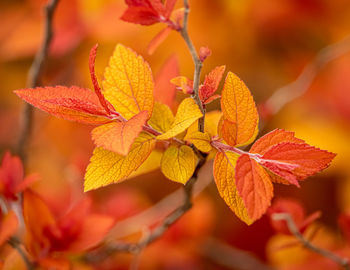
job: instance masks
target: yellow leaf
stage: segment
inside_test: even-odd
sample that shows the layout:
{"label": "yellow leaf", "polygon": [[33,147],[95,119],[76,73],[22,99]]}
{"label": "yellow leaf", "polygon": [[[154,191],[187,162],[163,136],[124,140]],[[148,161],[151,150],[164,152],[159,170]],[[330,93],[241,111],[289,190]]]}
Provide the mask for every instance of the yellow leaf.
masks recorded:
{"label": "yellow leaf", "polygon": [[115,49],[113,54],[109,61],[109,65],[105,69],[103,85],[103,93],[105,97],[125,119],[129,119],[143,110],[148,112],[148,118],[151,117],[154,103],[153,93],[154,89],[154,84],[151,70],[148,64],[144,60],[143,58],[130,49],[118,44]]}
{"label": "yellow leaf", "polygon": [[183,145],[179,147],[175,146],[170,146],[164,153],[161,162],[161,170],[166,177],[171,180],[177,182],[184,184],[191,178],[194,172],[197,160],[196,156],[192,149],[189,146]]}
{"label": "yellow leaf", "polygon": [[199,118],[203,116],[198,106],[192,98],[185,98],[180,104],[173,123],[168,131],[163,134],[158,136],[157,139],[162,140],[170,139],[170,138],[174,137],[184,131]]}
{"label": "yellow leaf", "polygon": [[[217,132],[218,128],[217,128],[219,121],[222,116],[222,112],[218,111],[212,111],[205,114],[205,132],[206,132],[212,137],[217,135]],[[196,131],[198,131],[198,121],[196,121],[188,128],[187,133],[192,133]]]}
{"label": "yellow leaf", "polygon": [[231,152],[218,152],[215,157],[213,168],[214,168],[214,176],[217,187],[220,195],[233,212],[243,221],[249,225],[253,222],[249,217],[248,213],[242,198],[240,196],[236,187],[235,180],[235,168],[237,160],[239,157],[239,155]]}
{"label": "yellow leaf", "polygon": [[212,150],[211,142],[211,138],[209,134],[205,132],[206,133],[203,133],[199,131],[195,131],[191,133],[187,132],[185,139],[186,140],[193,144],[196,148],[203,152],[208,152]]}
{"label": "yellow leaf", "polygon": [[174,121],[174,117],[172,112],[170,108],[166,105],[158,102],[155,102],[152,115],[149,121],[148,120],[148,124],[158,131],[164,133],[169,130],[171,126]]}
{"label": "yellow leaf", "polygon": [[151,172],[159,168],[160,166],[161,160],[163,153],[162,151],[158,150],[153,150],[153,151],[138,169],[131,174],[129,178],[135,177],[141,175]]}
{"label": "yellow leaf", "polygon": [[128,154],[124,156],[118,154],[104,149],[100,147],[95,148],[93,155],[90,160],[90,163],[87,168],[85,176],[84,191],[87,191],[101,187],[114,183],[117,183],[123,181],[145,161],[155,147],[155,137],[143,131],[134,142]]}
{"label": "yellow leaf", "polygon": [[258,113],[252,96],[249,90],[246,86],[236,75],[231,72],[229,72],[226,78],[223,91],[222,90],[221,106],[225,120],[228,120],[225,129],[231,131],[229,142],[231,146],[239,146],[246,145],[253,141],[257,134],[258,118]]}

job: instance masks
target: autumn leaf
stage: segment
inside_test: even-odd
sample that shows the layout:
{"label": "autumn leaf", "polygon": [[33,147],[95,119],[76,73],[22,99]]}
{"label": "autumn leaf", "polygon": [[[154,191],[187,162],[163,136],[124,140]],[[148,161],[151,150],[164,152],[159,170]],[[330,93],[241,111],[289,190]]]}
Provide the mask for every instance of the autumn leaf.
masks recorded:
{"label": "autumn leaf", "polygon": [[133,23],[144,25],[151,25],[160,22],[166,22],[169,18],[177,0],[167,0],[165,5],[159,0],[125,0],[128,7],[121,17],[122,20]]}
{"label": "autumn leaf", "polygon": [[165,40],[169,35],[172,30],[172,28],[170,27],[166,27],[157,34],[150,42],[147,48],[147,50],[148,54],[152,55],[155,51]]}
{"label": "autumn leaf", "polygon": [[176,87],[169,81],[173,78],[179,75],[179,66],[178,59],[175,54],[168,59],[161,68],[157,75],[155,79],[155,87],[154,96],[155,100],[168,106],[173,109],[176,93]]}
{"label": "autumn leaf", "polygon": [[155,138],[150,134],[142,132],[134,142],[129,152],[126,156],[123,156],[100,147],[95,148],[93,155],[90,160],[90,163],[87,168],[85,176],[84,191],[87,191],[111,184],[120,182],[124,180],[144,162],[152,151],[155,145]]}
{"label": "autumn leaf", "polygon": [[161,103],[155,102],[153,111],[152,116],[148,122],[149,125],[156,130],[160,132],[164,133],[169,130],[175,119],[171,110],[167,105]]}
{"label": "autumn leaf", "polygon": [[281,213],[286,213],[290,215],[299,231],[302,233],[318,218],[321,216],[320,211],[316,211],[308,216],[306,216],[305,210],[301,203],[294,199],[290,198],[280,198],[275,200],[272,206],[268,210],[268,214],[270,217],[270,222],[275,231],[279,233],[290,235],[292,234],[289,229],[285,220],[275,220],[273,217],[274,214]]}
{"label": "autumn leaf", "polygon": [[171,180],[177,182],[184,184],[190,179],[194,172],[197,160],[196,156],[191,147],[184,145],[179,147],[175,146],[170,146],[164,153],[161,162],[161,170],[166,177]]}
{"label": "autumn leaf", "polygon": [[147,111],[144,111],[134,116],[128,121],[113,122],[99,126],[92,130],[92,137],[96,145],[97,146],[125,156],[129,151],[132,144],[136,138],[140,134],[147,119],[148,115]]}
{"label": "autumn leaf", "polygon": [[0,209],[0,246],[2,246],[11,236],[15,234],[18,228],[19,224],[19,222],[17,217],[14,211],[12,211],[12,210],[5,214],[4,215]]}
{"label": "autumn leaf", "polygon": [[200,86],[199,91],[199,96],[202,103],[207,104],[214,100],[215,99],[221,97],[218,95],[214,95],[214,94],[218,88],[219,84],[221,80],[225,70],[225,66],[221,66],[214,68],[209,74],[205,76],[204,84]]}
{"label": "autumn leaf", "polygon": [[103,95],[124,118],[129,119],[142,111],[148,111],[148,118],[151,118],[154,101],[153,95],[154,87],[152,72],[148,64],[144,60],[143,58],[130,49],[118,44],[115,49],[113,54],[109,61],[109,65],[105,69],[103,85]]}
{"label": "autumn leaf", "polygon": [[174,137],[184,131],[199,118],[203,116],[198,106],[192,98],[185,98],[180,104],[173,123],[168,131],[163,134],[158,136],[157,139],[160,140],[165,140]]}
{"label": "autumn leaf", "polygon": [[260,218],[266,211],[269,206],[270,206],[273,195],[273,186],[271,182],[270,178],[268,174],[263,167],[259,165],[256,161],[250,158],[247,154],[243,154],[238,158],[235,169],[236,173],[235,178],[238,191],[243,200],[245,206],[247,210],[249,218],[254,221]]}
{"label": "autumn leaf", "polygon": [[214,178],[220,195],[233,212],[243,221],[249,225],[254,221],[249,217],[245,204],[238,192],[235,181],[235,169],[237,160],[240,156],[232,152],[218,152],[215,157],[214,162],[213,168]]}
{"label": "autumn leaf", "polygon": [[188,94],[192,94],[193,92],[193,81],[184,76],[178,76],[173,78],[169,81],[174,85],[175,85],[177,89],[182,91],[183,93]]}
{"label": "autumn leaf", "polygon": [[300,139],[296,138],[294,132],[284,131],[286,130],[280,129],[276,129],[266,134],[254,142],[249,152],[252,153],[257,153],[262,155],[266,153],[271,147],[280,143],[286,142],[295,143],[304,143],[304,141]]}
{"label": "autumn leaf", "polygon": [[201,62],[204,62],[205,61],[207,57],[211,56],[212,52],[211,51],[208,47],[200,47],[199,52],[199,58]]}
{"label": "autumn leaf", "polygon": [[197,149],[203,152],[209,152],[212,150],[211,141],[210,135],[206,132],[195,131],[191,133],[187,132],[187,133],[184,139],[187,141],[188,141],[194,145]]}
{"label": "autumn leaf", "polygon": [[31,184],[39,179],[39,176],[35,174],[32,174],[25,177],[24,175],[24,171],[22,162],[19,157],[10,155],[10,152],[6,152],[3,158],[0,168],[0,194],[8,200],[17,200],[18,193],[22,192],[31,185]]}
{"label": "autumn leaf", "polygon": [[282,142],[272,147],[266,151],[259,162],[262,165],[267,168],[275,174],[285,179],[290,183],[298,186],[298,182],[321,171],[329,166],[331,162],[336,155],[335,154],[309,145],[305,143]]}
{"label": "autumn leaf", "polygon": [[21,98],[32,105],[55,116],[69,120],[89,124],[102,124],[112,121],[108,118],[108,114],[101,104],[98,98],[94,92],[88,89],[81,88],[74,86],[71,87],[58,86],[54,87],[40,87],[32,89],[28,89],[16,90],[15,93]]}
{"label": "autumn leaf", "polygon": [[252,142],[257,134],[258,122],[258,115],[254,100],[249,90],[246,86],[236,75],[231,72],[229,72],[226,78],[223,91],[222,90],[221,106],[224,117],[227,120],[226,125],[226,129],[234,131],[235,132],[229,135],[233,138],[229,140],[232,146],[242,146]]}
{"label": "autumn leaf", "polygon": [[151,172],[159,168],[160,168],[161,161],[162,155],[163,157],[163,152],[157,149],[154,149],[148,157],[141,165],[138,169],[130,174],[129,178],[135,177],[141,175]]}

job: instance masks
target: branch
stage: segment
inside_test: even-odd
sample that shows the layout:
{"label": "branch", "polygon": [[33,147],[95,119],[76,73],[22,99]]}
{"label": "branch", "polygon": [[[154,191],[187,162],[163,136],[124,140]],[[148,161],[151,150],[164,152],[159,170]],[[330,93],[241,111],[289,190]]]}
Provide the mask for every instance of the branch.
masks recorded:
{"label": "branch", "polygon": [[324,66],[330,62],[336,59],[350,51],[350,36],[347,36],[342,40],[328,46],[320,50],[312,62],[305,66],[305,67],[301,73],[294,82],[291,83],[276,90],[272,96],[267,100],[265,104],[270,113],[274,115],[278,113],[284,106],[292,101],[297,98],[303,95],[309,88],[317,75]]}
{"label": "branch", "polygon": [[230,269],[241,270],[248,270],[252,269],[257,270],[272,270],[272,268],[266,265],[257,258],[248,252],[232,247],[218,240],[213,238],[208,238],[210,239],[205,240],[203,245],[202,250],[203,255],[215,263],[219,265]]}
{"label": "branch", "polygon": [[[28,74],[27,85],[28,88],[34,88],[40,85],[40,80],[45,62],[46,62],[49,49],[53,36],[53,16],[59,0],[50,0],[45,7],[45,16],[44,31],[44,35],[41,47],[37,53],[31,66]],[[25,102],[22,114],[22,123],[21,123],[19,139],[17,145],[17,151],[16,151],[23,161],[24,163],[27,157],[26,152],[30,135],[32,130],[33,124],[33,107],[29,104]]]}
{"label": "branch", "polygon": [[195,48],[191,39],[188,33],[188,17],[190,9],[189,8],[188,0],[184,0],[184,15],[183,26],[180,32],[190,52],[195,66],[193,84],[193,90],[194,92],[193,97],[200,109],[203,115],[203,117],[198,120],[198,127],[199,131],[204,132],[205,113],[205,109],[199,97],[199,90],[200,76],[202,67],[202,63],[198,55],[196,48]]}
{"label": "branch", "polygon": [[333,261],[341,266],[346,270],[350,270],[350,266],[349,261],[347,258],[343,258],[332,252],[321,248],[314,245],[301,234],[293,219],[290,215],[291,214],[283,213],[276,213],[272,215],[272,219],[279,221],[285,221],[287,225],[289,230],[299,241],[303,246],[311,251],[329,259]]}
{"label": "branch", "polygon": [[16,238],[12,237],[7,241],[9,245],[10,245],[15,249],[16,249],[19,254],[24,262],[28,270],[34,270],[35,268],[34,264],[30,261],[25,252],[22,248],[21,245],[20,241]]}

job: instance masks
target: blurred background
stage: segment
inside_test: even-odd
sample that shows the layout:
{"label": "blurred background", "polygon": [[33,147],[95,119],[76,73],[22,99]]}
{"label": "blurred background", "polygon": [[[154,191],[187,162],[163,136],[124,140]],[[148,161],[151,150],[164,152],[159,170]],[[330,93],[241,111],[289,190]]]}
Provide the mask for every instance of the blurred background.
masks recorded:
{"label": "blurred background", "polygon": [[[290,186],[275,185],[275,197],[293,197],[300,200],[308,213],[319,210],[323,213],[319,221],[327,234],[320,234],[317,240],[335,246],[340,233],[337,224],[337,215],[350,209],[350,41],[342,42],[342,53],[319,69],[304,93],[285,105],[276,113],[265,103],[278,89],[295,81],[309,63],[313,61],[321,50],[346,38],[350,33],[350,0],[190,0],[189,32],[197,48],[208,45],[213,54],[204,62],[203,76],[216,66],[223,65],[243,79],[251,91],[261,111],[262,121],[260,136],[278,127],[297,132],[296,136],[311,144],[338,154],[330,168],[318,175],[303,182],[300,189]],[[144,27],[118,20],[126,7],[124,0],[60,0],[54,19],[55,35],[42,79],[43,85],[75,85],[91,88],[88,66],[89,49],[96,43],[100,43],[96,63],[97,76],[102,80],[104,68],[116,44],[121,43],[132,48],[143,56],[150,64],[155,76],[165,61],[174,54],[178,57],[181,75],[192,77],[193,69],[192,60],[184,42],[176,32],[171,34],[152,56],[147,54],[147,46],[152,39],[164,26],[158,25]],[[267,216],[248,227],[236,218],[219,196],[215,186],[212,182],[195,201],[194,208],[159,241],[147,249],[141,259],[141,269],[222,269],[226,269],[223,260],[211,252],[218,245],[230,251],[235,248],[249,252],[264,262],[282,269],[302,269],[300,265],[306,261],[305,253],[291,256],[287,251],[275,252],[278,245]],[[90,135],[91,127],[55,118],[36,110],[34,126],[29,148],[28,171],[40,173],[42,179],[33,186],[36,190],[52,201],[57,210],[82,196],[82,186],[84,173],[93,149],[93,144]],[[0,79],[0,153],[13,148],[18,138],[22,102],[12,91],[25,88],[29,68],[42,40],[44,0],[0,0]],[[165,178],[158,169],[151,173],[133,178],[125,182],[90,192],[94,200],[94,207],[100,211],[115,216],[118,222],[147,208],[180,187]],[[97,269],[127,269],[132,255],[116,255]],[[221,108],[218,100],[208,106],[209,111]],[[304,86],[288,87],[288,91],[299,93]],[[329,52],[337,56],[339,46],[333,46]],[[335,235],[330,244],[325,235]],[[177,101],[186,96],[178,92]],[[277,101],[283,104],[284,94]],[[178,1],[177,6],[182,7],[182,1]]]}

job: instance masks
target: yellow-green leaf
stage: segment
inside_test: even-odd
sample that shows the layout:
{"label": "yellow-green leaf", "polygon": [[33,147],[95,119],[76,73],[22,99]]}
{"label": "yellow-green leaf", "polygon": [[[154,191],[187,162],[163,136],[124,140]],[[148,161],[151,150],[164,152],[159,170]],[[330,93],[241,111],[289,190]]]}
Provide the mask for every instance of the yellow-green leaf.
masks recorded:
{"label": "yellow-green leaf", "polygon": [[239,155],[232,152],[218,152],[215,157],[214,164],[214,176],[217,187],[220,195],[233,212],[243,221],[249,225],[253,222],[249,217],[248,213],[242,198],[239,194],[235,182],[235,168],[237,160],[239,157]]}
{"label": "yellow-green leaf", "polygon": [[187,132],[185,139],[186,140],[193,144],[196,148],[203,152],[208,152],[212,150],[211,141],[210,135],[207,132],[203,133],[199,131],[195,131],[191,133]]}
{"label": "yellow-green leaf", "polygon": [[84,191],[87,191],[105,186],[113,183],[117,183],[123,181],[145,161],[155,147],[155,137],[143,131],[134,142],[129,152],[126,156],[123,156],[100,147],[95,148],[93,155],[90,160],[90,163],[87,168],[85,176]]}
{"label": "yellow-green leaf", "polygon": [[173,123],[168,131],[163,134],[158,136],[157,139],[162,140],[170,139],[170,138],[174,137],[184,131],[199,118],[203,116],[198,106],[192,98],[185,98],[180,104]]}
{"label": "yellow-green leaf", "polygon": [[177,182],[184,184],[191,178],[194,172],[197,160],[196,156],[192,149],[189,146],[183,145],[179,147],[175,146],[170,146],[164,153],[161,162],[161,170],[166,177],[171,180]]}
{"label": "yellow-green leaf", "polygon": [[[240,146],[248,144],[254,140],[257,134],[258,118],[258,114],[254,100],[248,88],[236,75],[231,72],[229,72],[226,78],[223,91],[222,90],[221,106],[223,113],[224,119],[229,121],[223,122],[225,129],[224,133],[228,139],[228,143],[233,146]],[[229,131],[232,133],[228,136],[225,132]]]}
{"label": "yellow-green leaf", "polygon": [[148,120],[148,124],[158,131],[164,133],[169,130],[171,126],[174,121],[174,116],[171,110],[167,105],[157,102],[155,102],[152,115],[149,121]]}
{"label": "yellow-green leaf", "polygon": [[153,93],[154,89],[154,84],[151,69],[141,56],[137,55],[134,51],[119,44],[116,47],[107,67],[105,69],[103,85],[103,94],[107,100],[111,103],[120,114],[127,119],[129,119],[143,110],[148,112],[148,118],[151,117],[154,103]]}

